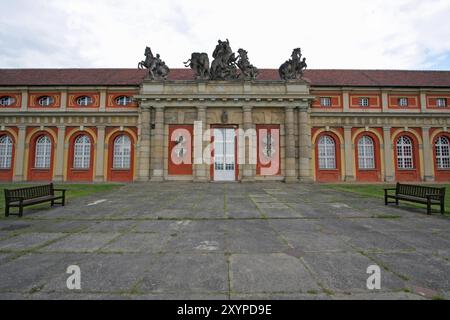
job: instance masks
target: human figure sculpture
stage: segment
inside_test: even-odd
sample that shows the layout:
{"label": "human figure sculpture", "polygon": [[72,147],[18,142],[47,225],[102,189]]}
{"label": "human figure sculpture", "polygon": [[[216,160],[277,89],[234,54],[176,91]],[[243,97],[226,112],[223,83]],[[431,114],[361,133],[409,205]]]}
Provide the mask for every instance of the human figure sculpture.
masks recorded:
{"label": "human figure sculpture", "polygon": [[249,62],[248,53],[247,51],[241,48],[238,51],[239,54],[237,58],[238,59],[237,64],[237,65],[241,71],[240,78],[246,79],[247,80],[251,80],[256,79],[259,73],[259,70]]}
{"label": "human figure sculpture", "polygon": [[228,38],[226,41],[219,40],[217,45],[213,53],[213,60],[210,71],[211,80],[228,80],[237,79],[238,77],[236,62],[237,59],[230,46]]}
{"label": "human figure sculpture", "polygon": [[287,61],[280,66],[279,71],[280,78],[284,80],[294,80],[303,78],[304,71],[307,67],[306,58],[302,58],[301,48],[294,49],[290,60]]}

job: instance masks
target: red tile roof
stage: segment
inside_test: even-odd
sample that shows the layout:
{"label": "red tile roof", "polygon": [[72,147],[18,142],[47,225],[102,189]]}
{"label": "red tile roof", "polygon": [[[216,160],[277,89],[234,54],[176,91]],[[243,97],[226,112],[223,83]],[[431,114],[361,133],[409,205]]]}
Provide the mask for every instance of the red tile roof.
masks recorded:
{"label": "red tile roof", "polygon": [[[126,69],[0,69],[0,86],[41,86],[54,85],[69,86],[73,85],[118,86],[137,86],[141,84],[146,75],[146,70]],[[450,88],[450,71],[413,71],[391,70],[328,70],[310,69],[305,72],[305,79],[310,82],[312,86],[341,86],[380,87],[433,87]],[[173,69],[169,75],[169,80],[193,80],[193,74],[190,69]],[[279,80],[278,70],[272,69],[262,69],[257,80]]]}

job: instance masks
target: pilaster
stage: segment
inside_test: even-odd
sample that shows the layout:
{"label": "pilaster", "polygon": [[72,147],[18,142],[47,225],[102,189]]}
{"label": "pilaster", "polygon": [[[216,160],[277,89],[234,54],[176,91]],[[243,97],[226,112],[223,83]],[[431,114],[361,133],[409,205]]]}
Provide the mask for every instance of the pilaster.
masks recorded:
{"label": "pilaster", "polygon": [[285,109],[285,181],[289,183],[290,182],[297,182],[298,180],[296,171],[295,156],[295,146],[294,123],[294,106],[286,106]]}
{"label": "pilaster", "polygon": [[96,159],[95,176],[94,181],[97,182],[103,182],[106,180],[104,176],[104,164],[105,142],[105,126],[99,126],[101,125],[97,126],[97,136],[96,155]]}
{"label": "pilaster", "polygon": [[59,182],[65,181],[64,180],[64,156],[65,138],[66,126],[62,125],[61,125],[57,127],[58,129],[57,139],[55,164],[54,181]]}
{"label": "pilaster", "polygon": [[391,139],[391,127],[386,126],[388,127],[383,127],[383,131],[384,151],[384,159],[385,171],[384,169],[385,175],[385,182],[393,182],[395,179],[395,171],[393,161],[393,149]]}
{"label": "pilaster", "polygon": [[164,121],[165,109],[163,105],[157,104],[153,106],[155,110],[155,128],[153,133],[153,137],[151,145],[151,163],[152,171],[151,180],[156,182],[164,180]]}
{"label": "pilaster", "polygon": [[351,182],[355,181],[354,170],[355,166],[354,165],[353,146],[352,142],[351,131],[352,127],[350,126],[344,126],[344,143],[345,165],[345,181],[350,182]]}
{"label": "pilaster", "polygon": [[16,182],[22,182],[25,180],[24,176],[25,150],[26,128],[28,128],[24,125],[19,125],[18,128],[19,130],[18,135],[18,139],[16,147],[16,151],[14,169],[14,174],[13,181]]}

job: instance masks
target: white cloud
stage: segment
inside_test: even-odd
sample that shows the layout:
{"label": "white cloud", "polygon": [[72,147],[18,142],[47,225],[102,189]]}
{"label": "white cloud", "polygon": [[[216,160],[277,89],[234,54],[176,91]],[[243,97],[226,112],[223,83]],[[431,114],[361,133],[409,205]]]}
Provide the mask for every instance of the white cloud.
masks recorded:
{"label": "white cloud", "polygon": [[0,67],[135,67],[142,58],[145,46],[150,45],[154,53],[159,53],[170,67],[180,67],[194,50],[211,54],[218,39],[229,38],[233,49],[246,48],[252,63],[261,68],[276,68],[289,57],[293,48],[301,46],[311,68],[374,68],[415,69],[448,67],[450,54],[450,2],[446,0],[376,0],[368,1],[346,0],[336,1],[318,0],[306,2],[297,0],[257,1],[230,0],[226,1],[196,0],[187,1],[109,0],[21,0],[13,2],[0,0],[0,10],[7,13],[0,22]]}

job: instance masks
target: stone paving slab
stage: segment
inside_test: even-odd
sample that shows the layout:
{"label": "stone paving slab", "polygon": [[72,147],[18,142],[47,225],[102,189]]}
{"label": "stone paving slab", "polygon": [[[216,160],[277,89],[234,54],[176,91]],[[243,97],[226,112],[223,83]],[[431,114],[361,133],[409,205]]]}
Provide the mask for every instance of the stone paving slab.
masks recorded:
{"label": "stone paving slab", "polygon": [[316,282],[300,260],[294,257],[283,254],[255,254],[241,255],[237,254],[230,257],[231,267],[231,292],[236,293],[254,292],[257,293],[306,293],[314,290],[316,291],[320,289]]}
{"label": "stone paving slab", "polygon": [[220,254],[163,254],[158,256],[154,256],[151,264],[146,272],[144,277],[137,288],[141,292],[174,293],[186,292],[197,293],[228,293],[228,264],[225,256]]}
{"label": "stone paving slab", "polygon": [[166,251],[165,245],[169,241],[169,237],[167,235],[154,233],[150,234],[125,234],[120,236],[116,238],[110,243],[99,250],[99,252],[104,253],[158,253],[162,251]]}
{"label": "stone paving slab", "polygon": [[[132,291],[138,282],[143,278],[146,271],[153,262],[154,256],[147,254],[110,254],[106,255],[102,254],[95,255],[91,254],[71,254],[66,256],[65,261],[65,265],[77,265],[81,268],[83,278],[82,285],[83,292],[94,293],[104,292],[107,293],[128,292]],[[68,275],[63,272],[58,272],[48,281],[41,291],[46,292],[55,292],[71,293],[66,286],[66,282]],[[64,267],[63,271],[67,270]]]}
{"label": "stone paving slab", "polygon": [[280,231],[283,236],[292,247],[305,252],[325,252],[350,251],[353,249],[348,245],[337,235],[323,234],[319,237],[317,236],[317,232],[304,232],[284,231]]}
{"label": "stone paving slab", "polygon": [[[367,292],[367,278],[368,280],[367,268],[371,265],[375,265],[375,263],[367,257],[357,253],[338,252],[336,253],[305,253],[302,257],[306,264],[320,280],[319,280],[325,287],[333,292],[340,293],[348,293]],[[382,286],[383,291],[390,290],[402,290],[406,288],[405,281],[385,269],[382,273]]]}
{"label": "stone paving slab", "polygon": [[[385,207],[382,200],[331,190],[319,185],[307,184],[287,184],[271,182],[244,184],[200,184],[175,182],[165,183],[131,184],[117,190],[73,200],[65,207],[26,209],[24,218],[0,219],[0,299],[198,299],[293,299],[298,300],[335,299],[339,300],[418,299],[450,299],[450,219],[439,215],[427,216],[424,208],[411,208],[406,205]],[[66,288],[67,267],[72,264],[80,266],[82,274],[82,291],[73,293]],[[380,291],[366,289],[368,265],[380,265],[382,273],[382,287]],[[98,199],[106,199],[102,203],[94,204]]]}
{"label": "stone paving slab", "polygon": [[422,288],[426,291],[435,292],[435,295],[447,291],[450,286],[450,262],[434,256],[417,253],[397,253],[395,254],[383,253],[372,254],[375,260],[379,261],[388,267],[392,271],[402,275],[408,279],[409,285],[413,287],[416,291]]}
{"label": "stone paving slab", "polygon": [[59,233],[26,233],[1,241],[0,242],[0,251],[20,251],[29,250],[43,245],[48,242],[65,236],[65,234]]}
{"label": "stone paving slab", "polygon": [[116,233],[87,233],[85,234],[77,234],[71,235],[61,240],[40,249],[41,252],[93,252],[98,250],[109,243],[111,241],[120,235]]}

